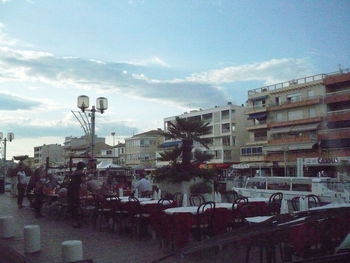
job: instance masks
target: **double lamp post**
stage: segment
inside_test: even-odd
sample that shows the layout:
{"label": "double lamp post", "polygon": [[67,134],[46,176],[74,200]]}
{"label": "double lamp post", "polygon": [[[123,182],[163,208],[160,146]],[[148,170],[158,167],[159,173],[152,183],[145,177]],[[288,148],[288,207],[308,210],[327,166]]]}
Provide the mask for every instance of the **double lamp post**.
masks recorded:
{"label": "double lamp post", "polygon": [[89,135],[91,136],[90,141],[90,162],[95,163],[94,157],[95,139],[95,113],[99,111],[102,115],[106,109],[107,110],[108,106],[108,102],[107,98],[103,97],[98,97],[96,100],[96,106],[91,106],[91,109],[89,109],[89,97],[85,95],[82,95],[78,97],[77,102],[77,107],[81,109],[82,112],[88,111],[91,112],[90,117],[91,117],[91,121],[90,125],[91,125],[90,130],[91,134]]}

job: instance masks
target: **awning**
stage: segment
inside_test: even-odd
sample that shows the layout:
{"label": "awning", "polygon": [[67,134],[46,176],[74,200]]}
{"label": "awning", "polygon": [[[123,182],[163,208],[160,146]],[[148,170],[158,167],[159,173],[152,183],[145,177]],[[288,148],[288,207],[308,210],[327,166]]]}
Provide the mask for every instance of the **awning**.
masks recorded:
{"label": "awning", "polygon": [[316,142],[311,142],[309,143],[297,144],[293,144],[288,146],[288,150],[286,151],[299,150],[312,149]]}
{"label": "awning", "polygon": [[317,123],[312,123],[314,124],[298,125],[294,126],[291,128],[291,132],[299,132],[304,131],[317,130],[319,125],[321,124]]}
{"label": "awning", "polygon": [[286,150],[286,146],[283,146],[279,145],[277,146],[268,146],[263,148],[263,151],[268,152],[283,152],[284,150],[285,148]]}
{"label": "awning", "polygon": [[267,98],[267,95],[262,95],[264,96],[260,96],[251,98],[248,99],[251,101],[261,100]]}
{"label": "awning", "polygon": [[276,134],[283,133],[287,133],[291,131],[292,127],[288,126],[289,127],[285,127],[275,128],[270,130],[270,134]]}
{"label": "awning", "polygon": [[263,113],[259,113],[249,114],[248,119],[265,119],[267,117],[267,113],[265,112],[261,112]]}
{"label": "awning", "polygon": [[162,148],[165,148],[174,147],[181,143],[181,141],[172,141],[168,142],[165,142],[158,147]]}
{"label": "awning", "polygon": [[245,164],[243,163],[241,164],[234,164],[230,166],[230,168],[235,169],[246,169],[250,168],[249,164]]}
{"label": "awning", "polygon": [[299,150],[312,149],[316,142],[311,142],[307,143],[292,144],[286,145],[280,145],[264,147],[263,150],[267,152],[282,152],[286,151],[287,152],[295,150]]}

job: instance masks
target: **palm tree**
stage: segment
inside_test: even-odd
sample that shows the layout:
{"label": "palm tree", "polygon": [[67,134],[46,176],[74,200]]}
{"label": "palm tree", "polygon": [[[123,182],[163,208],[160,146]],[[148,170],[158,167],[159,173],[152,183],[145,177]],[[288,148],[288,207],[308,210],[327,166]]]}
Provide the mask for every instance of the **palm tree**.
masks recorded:
{"label": "palm tree", "polygon": [[169,122],[168,126],[168,130],[160,133],[167,138],[181,140],[181,146],[180,146],[182,162],[182,166],[186,167],[191,165],[193,143],[197,142],[204,146],[207,150],[208,148],[209,139],[205,138],[201,138],[201,136],[211,133],[211,127],[209,127],[209,123],[205,123],[200,120],[181,119],[177,116],[175,122]]}

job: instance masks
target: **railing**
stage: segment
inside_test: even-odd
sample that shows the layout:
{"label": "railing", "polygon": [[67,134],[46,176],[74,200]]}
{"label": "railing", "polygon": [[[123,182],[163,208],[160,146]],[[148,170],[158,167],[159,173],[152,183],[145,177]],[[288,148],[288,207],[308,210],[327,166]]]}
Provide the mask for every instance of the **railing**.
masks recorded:
{"label": "railing", "polygon": [[251,95],[262,93],[279,89],[284,88],[291,87],[295,85],[305,84],[311,82],[317,81],[318,80],[322,80],[325,78],[330,76],[342,74],[350,72],[349,69],[343,69],[343,70],[335,72],[324,74],[319,74],[302,78],[292,80],[276,84],[254,89],[248,91],[248,96]]}
{"label": "railing", "polygon": [[269,103],[268,107],[274,107],[288,105],[293,105],[294,103],[296,104],[301,102],[305,102],[318,99],[322,99],[324,97],[322,96],[311,96],[307,97],[300,97],[294,101],[288,101],[288,100],[283,102],[277,103]]}

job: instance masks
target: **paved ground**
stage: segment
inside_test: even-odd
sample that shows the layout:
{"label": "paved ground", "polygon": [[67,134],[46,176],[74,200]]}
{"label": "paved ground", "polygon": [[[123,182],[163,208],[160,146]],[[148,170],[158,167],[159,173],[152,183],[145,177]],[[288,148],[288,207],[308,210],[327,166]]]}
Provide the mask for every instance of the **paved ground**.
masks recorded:
{"label": "paved ground", "polygon": [[[84,259],[93,259],[94,263],[138,262],[151,262],[164,256],[169,252],[160,247],[158,241],[151,238],[144,240],[140,240],[135,237],[125,236],[106,231],[101,232],[92,228],[91,226],[85,226],[80,229],[71,228],[71,223],[68,219],[56,220],[49,215],[47,210],[45,218],[35,219],[32,211],[26,202],[26,208],[18,209],[16,203],[16,199],[10,197],[9,193],[0,194],[0,216],[11,215],[14,217],[15,232],[15,237],[10,239],[0,239],[0,246],[7,246],[25,256],[27,262],[32,263],[62,263],[61,248],[61,242],[68,240],[81,240],[83,244]],[[244,247],[228,247],[218,252],[207,251],[185,258],[171,257],[163,261],[165,262],[229,262],[244,262]],[[36,224],[40,225],[41,235],[41,252],[32,254],[24,254],[23,226],[31,224]],[[250,262],[254,262],[255,257],[251,256]],[[0,254],[0,263],[5,262],[1,260]]]}

